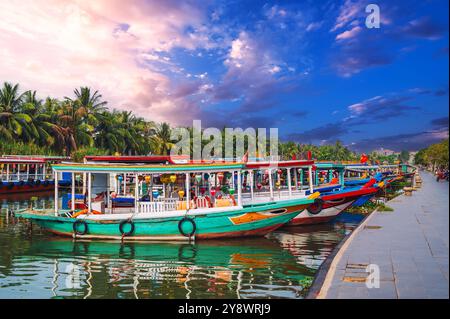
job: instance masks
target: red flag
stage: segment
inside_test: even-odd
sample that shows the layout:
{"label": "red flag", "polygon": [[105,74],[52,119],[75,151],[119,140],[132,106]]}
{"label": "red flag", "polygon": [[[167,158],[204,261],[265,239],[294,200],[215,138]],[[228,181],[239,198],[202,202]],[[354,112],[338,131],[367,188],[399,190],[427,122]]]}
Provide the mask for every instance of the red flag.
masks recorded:
{"label": "red flag", "polygon": [[292,160],[296,160],[297,159],[296,154],[293,154],[292,159]]}

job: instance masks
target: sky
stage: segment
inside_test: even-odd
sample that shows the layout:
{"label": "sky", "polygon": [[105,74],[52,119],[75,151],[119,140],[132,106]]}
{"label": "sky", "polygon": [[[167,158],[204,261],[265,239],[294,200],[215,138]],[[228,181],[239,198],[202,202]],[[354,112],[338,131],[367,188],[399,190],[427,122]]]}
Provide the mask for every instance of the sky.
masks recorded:
{"label": "sky", "polygon": [[[339,140],[356,151],[370,151],[381,147],[393,150],[416,150],[448,137],[449,80],[448,0],[415,0],[258,1],[96,0],[0,0],[0,81],[19,83],[22,90],[36,89],[40,98],[72,96],[75,87],[88,86],[100,92],[110,108],[132,111],[148,120],[169,122],[172,126],[191,125],[194,119],[202,120],[202,127],[278,128],[281,139],[303,143],[326,144]],[[366,6],[370,3],[378,5],[380,12],[380,28],[366,28]]]}

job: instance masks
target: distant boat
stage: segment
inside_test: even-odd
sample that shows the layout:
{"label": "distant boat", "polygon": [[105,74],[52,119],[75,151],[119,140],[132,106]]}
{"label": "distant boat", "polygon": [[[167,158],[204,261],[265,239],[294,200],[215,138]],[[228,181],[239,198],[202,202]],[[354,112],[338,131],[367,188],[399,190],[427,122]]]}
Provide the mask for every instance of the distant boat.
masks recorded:
{"label": "distant boat", "polygon": [[[9,194],[29,192],[35,192],[48,191],[54,189],[54,177],[51,168],[51,164],[58,163],[67,158],[57,157],[22,156],[5,155],[0,158],[0,195]],[[62,176],[59,180],[59,184],[62,186],[70,185],[70,181],[62,179]]]}

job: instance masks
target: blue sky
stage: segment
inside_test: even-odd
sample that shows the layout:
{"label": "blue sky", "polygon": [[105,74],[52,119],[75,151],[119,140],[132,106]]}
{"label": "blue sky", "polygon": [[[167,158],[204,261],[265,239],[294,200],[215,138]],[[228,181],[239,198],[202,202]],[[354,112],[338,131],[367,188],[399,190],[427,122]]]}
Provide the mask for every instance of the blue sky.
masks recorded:
{"label": "blue sky", "polygon": [[[18,81],[26,88],[37,88],[45,94],[67,96],[75,86],[88,85],[98,89],[111,107],[132,110],[150,120],[169,122],[174,125],[190,125],[193,119],[202,119],[203,126],[230,127],[278,127],[282,139],[304,143],[325,144],[340,140],[355,150],[368,151],[380,147],[396,150],[416,150],[448,136],[448,0],[410,1],[374,1],[354,0],[332,1],[156,1],[134,0],[125,5],[119,1],[99,1],[94,5],[87,2],[66,0],[56,10],[49,0],[47,10],[40,10],[30,2],[26,7],[0,8],[0,30],[3,34],[0,39],[3,49],[0,76],[3,80]],[[379,29],[367,29],[365,8],[370,2],[380,6],[381,25]],[[30,38],[40,43],[24,51]],[[30,25],[28,21],[31,14],[42,16]],[[13,35],[17,44],[7,40],[8,35]],[[15,68],[19,63],[28,67]],[[52,64],[51,72],[44,67]],[[46,9],[46,0],[40,7]]]}

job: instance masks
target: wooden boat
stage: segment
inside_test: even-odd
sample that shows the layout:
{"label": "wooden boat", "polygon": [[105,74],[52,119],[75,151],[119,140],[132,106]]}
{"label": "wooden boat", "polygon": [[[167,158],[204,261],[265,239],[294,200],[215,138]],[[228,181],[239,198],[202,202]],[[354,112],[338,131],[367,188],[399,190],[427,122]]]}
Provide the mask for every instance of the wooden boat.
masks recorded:
{"label": "wooden boat", "polygon": [[[6,155],[0,158],[0,195],[4,195],[17,193],[51,191],[54,187],[54,182],[53,175],[51,172],[51,164],[59,162],[65,158],[55,157],[42,157]],[[70,181],[64,180],[61,176],[58,180],[61,185],[69,185]]]}
{"label": "wooden boat", "polygon": [[[312,178],[314,183],[313,192],[320,192],[320,197],[316,201],[305,210],[299,214],[288,223],[289,226],[323,223],[330,221],[357,201],[363,198],[367,200],[378,192],[379,186],[375,180],[369,180],[365,185],[353,187],[344,187],[344,179],[345,165],[334,163],[316,163],[314,169]],[[307,195],[311,192],[306,191]]]}
{"label": "wooden boat", "polygon": [[[243,197],[242,186],[243,170],[252,171],[251,167],[237,163],[160,165],[64,164],[64,163],[52,166],[55,175],[65,172],[72,173],[71,209],[59,209],[58,185],[55,185],[55,207],[52,213],[32,209],[16,212],[16,216],[31,220],[47,231],[60,235],[86,239],[141,240],[178,240],[222,238],[248,236],[262,236],[285,224],[315,201],[314,196],[306,196],[264,199],[258,202],[251,193]],[[109,192],[111,177],[132,175],[134,185],[129,185],[134,191],[134,206],[130,208],[114,208],[110,205],[113,194]],[[87,210],[75,210],[75,174],[87,174]],[[165,197],[144,198],[144,186],[156,176],[169,182],[164,185]],[[97,196],[93,201],[93,194],[103,192],[105,196]],[[200,183],[207,181],[205,187]]]}

